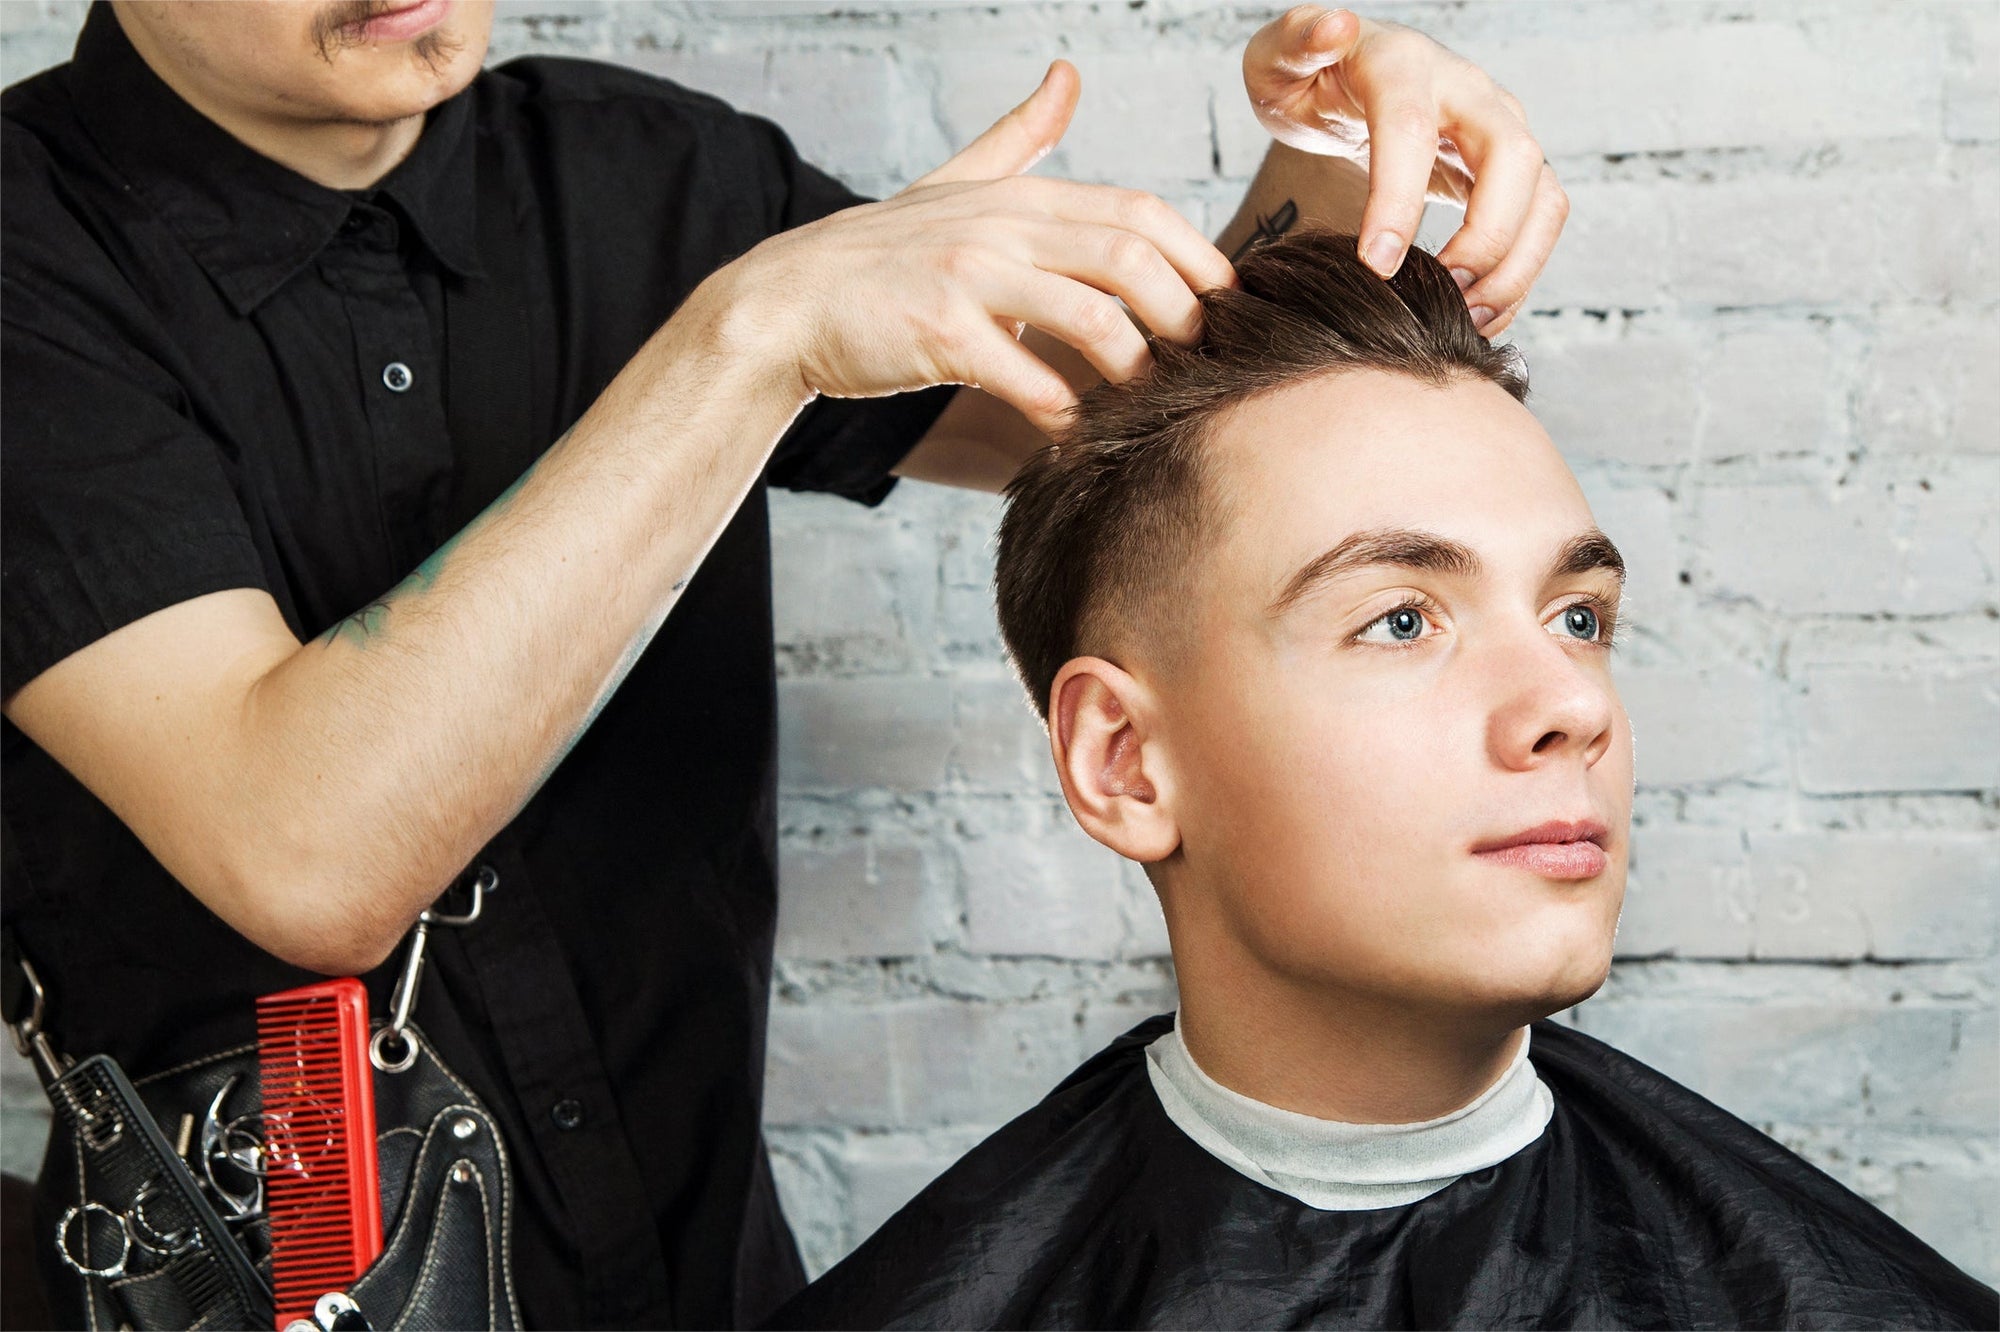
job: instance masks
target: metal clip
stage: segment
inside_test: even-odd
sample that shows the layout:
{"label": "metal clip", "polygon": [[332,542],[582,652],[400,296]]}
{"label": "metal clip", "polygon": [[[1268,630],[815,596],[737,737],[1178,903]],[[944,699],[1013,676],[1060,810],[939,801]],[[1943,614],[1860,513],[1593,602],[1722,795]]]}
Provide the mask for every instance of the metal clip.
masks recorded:
{"label": "metal clip", "polygon": [[[34,1058],[41,1067],[46,1080],[52,1082],[62,1077],[73,1064],[72,1060],[56,1054],[43,1028],[46,1004],[46,991],[31,963],[23,956],[18,962],[32,994],[32,1006],[26,1018],[9,1026],[14,1044],[21,1055]],[[475,916],[478,899],[475,895]]]}
{"label": "metal clip", "polygon": [[[374,1033],[369,1042],[369,1060],[380,1072],[403,1073],[417,1061],[418,1043],[407,1033],[426,959],[429,934],[433,924],[460,928],[473,923],[482,915],[485,895],[497,890],[500,876],[489,865],[479,865],[469,885],[470,905],[464,913],[456,914],[440,910],[436,904],[420,913],[411,934],[408,952],[392,994],[390,1021]],[[392,1041],[400,1052],[391,1054]]]}
{"label": "metal clip", "polygon": [[372,1326],[351,1298],[343,1292],[335,1291],[323,1295],[316,1301],[310,1318],[295,1319],[286,1325],[284,1332],[372,1332]]}

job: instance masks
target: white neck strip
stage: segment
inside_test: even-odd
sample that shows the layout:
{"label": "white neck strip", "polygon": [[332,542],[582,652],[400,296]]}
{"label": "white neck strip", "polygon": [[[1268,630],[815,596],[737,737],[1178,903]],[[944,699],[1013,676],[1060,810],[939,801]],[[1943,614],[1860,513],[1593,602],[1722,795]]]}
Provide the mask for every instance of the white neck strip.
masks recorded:
{"label": "white neck strip", "polygon": [[1147,1047],[1147,1074],[1166,1114],[1194,1142],[1242,1174],[1319,1210],[1364,1210],[1407,1205],[1439,1191],[1463,1176],[1503,1161],[1539,1138],[1553,1114],[1553,1097],[1528,1060],[1529,1034],[1524,1033],[1519,1052],[1497,1082],[1468,1105],[1443,1117],[1410,1124],[1355,1124],[1316,1118],[1259,1102],[1216,1083],[1193,1062],[1176,1027]]}

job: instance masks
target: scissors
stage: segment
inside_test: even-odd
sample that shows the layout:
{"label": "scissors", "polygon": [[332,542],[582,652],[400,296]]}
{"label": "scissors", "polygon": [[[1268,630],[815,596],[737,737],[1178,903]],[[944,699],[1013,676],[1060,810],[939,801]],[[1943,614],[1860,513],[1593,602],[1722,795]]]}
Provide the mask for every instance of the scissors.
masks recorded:
{"label": "scissors", "polygon": [[[263,1166],[263,1143],[248,1122],[259,1117],[253,1114],[226,1121],[221,1118],[226,1099],[242,1079],[242,1073],[231,1076],[215,1096],[204,1117],[199,1138],[199,1151],[203,1174],[212,1191],[228,1210],[230,1221],[252,1220],[262,1215],[264,1203]],[[236,1192],[217,1178],[216,1167],[218,1159],[251,1180],[248,1191]]]}

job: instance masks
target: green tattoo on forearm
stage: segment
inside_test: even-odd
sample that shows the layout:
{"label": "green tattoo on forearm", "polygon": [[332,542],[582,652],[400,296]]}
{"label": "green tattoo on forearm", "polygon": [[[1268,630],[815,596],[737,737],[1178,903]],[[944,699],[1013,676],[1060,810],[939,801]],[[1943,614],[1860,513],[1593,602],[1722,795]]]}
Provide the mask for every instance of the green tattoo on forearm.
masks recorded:
{"label": "green tattoo on forearm", "polygon": [[[355,646],[366,646],[368,640],[385,627],[397,603],[403,599],[429,590],[435,583],[452,553],[464,539],[510,505],[539,462],[527,470],[484,510],[422,562],[413,572],[380,597],[331,626],[317,640],[325,647],[337,640],[344,640]],[[550,450],[560,445],[569,436],[566,432]]]}

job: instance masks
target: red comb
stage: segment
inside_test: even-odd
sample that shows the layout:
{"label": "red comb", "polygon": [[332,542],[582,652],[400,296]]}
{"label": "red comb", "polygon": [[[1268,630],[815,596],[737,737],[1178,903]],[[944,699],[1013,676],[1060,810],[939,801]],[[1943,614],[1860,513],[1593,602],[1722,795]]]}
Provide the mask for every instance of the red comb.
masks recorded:
{"label": "red comb", "polygon": [[270,1224],[276,1326],[281,1332],[293,1319],[310,1319],[317,1299],[330,1291],[345,1291],[378,1256],[382,1242],[372,1082],[367,1052],[367,1000],[361,982],[348,977],[262,997],[257,1002],[266,1170],[266,1209]]}

